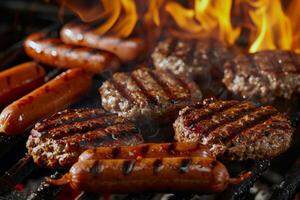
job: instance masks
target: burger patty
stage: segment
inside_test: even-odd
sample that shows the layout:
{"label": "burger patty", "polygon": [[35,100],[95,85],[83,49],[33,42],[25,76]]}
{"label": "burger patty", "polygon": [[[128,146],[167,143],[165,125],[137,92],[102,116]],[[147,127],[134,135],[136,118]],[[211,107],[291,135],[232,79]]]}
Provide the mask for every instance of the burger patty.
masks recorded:
{"label": "burger patty", "polygon": [[267,51],[263,51],[252,54],[238,56],[231,61],[225,64],[225,68],[223,82],[229,90],[235,94],[245,97],[257,99],[263,102],[268,102],[272,101],[277,97],[282,97],[288,99],[292,97],[293,93],[300,92],[300,55],[290,51],[274,50]]}
{"label": "burger patty", "polygon": [[36,124],[32,130],[27,143],[28,153],[32,155],[34,162],[43,167],[54,168],[60,168],[69,167],[76,162],[79,155],[85,150],[92,147],[105,146],[130,145],[138,144],[143,142],[143,138],[132,122],[129,122],[114,114],[108,113],[101,109],[69,109],[58,113]]}
{"label": "burger patty", "polygon": [[153,70],[146,68],[141,68],[129,73],[115,73],[111,80],[105,81],[99,90],[102,98],[102,106],[108,111],[120,114],[118,115],[135,120],[153,120],[165,123],[175,120],[179,110],[184,107],[202,99],[202,93],[192,80],[184,79],[180,76],[174,75],[170,70]]}
{"label": "burger patty", "polygon": [[217,156],[232,160],[262,159],[274,157],[287,150],[290,144],[292,135],[292,127],[288,117],[280,113],[274,108],[270,106],[264,106],[258,107],[248,101],[241,101],[233,100],[227,101],[210,99],[206,99],[202,104],[198,104],[194,106],[189,106],[180,111],[179,116],[173,125],[175,130],[175,140],[182,142],[193,142],[198,141],[204,145],[208,145],[212,152]]}
{"label": "burger patty", "polygon": [[195,79],[202,78],[205,76],[212,75],[213,78],[218,79],[222,79],[223,75],[223,65],[225,62],[233,57],[231,52],[226,48],[224,44],[214,39],[184,40],[173,37],[169,37],[158,44],[152,55],[153,61],[156,68],[161,69],[168,69],[175,74],[182,74]]}

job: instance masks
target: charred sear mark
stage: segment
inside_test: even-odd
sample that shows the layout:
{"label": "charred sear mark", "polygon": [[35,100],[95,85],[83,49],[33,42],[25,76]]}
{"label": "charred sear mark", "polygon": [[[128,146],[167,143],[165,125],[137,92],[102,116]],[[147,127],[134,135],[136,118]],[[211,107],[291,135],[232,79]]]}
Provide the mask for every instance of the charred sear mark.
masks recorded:
{"label": "charred sear mark", "polygon": [[189,49],[186,53],[184,58],[184,62],[188,65],[191,65],[194,59],[194,52],[196,51],[197,41],[193,39],[194,40],[191,40],[189,44],[191,47]]}
{"label": "charred sear mark", "polygon": [[135,160],[127,160],[123,162],[123,168],[122,166],[123,170],[123,174],[125,175],[129,175],[133,170],[135,165]]}
{"label": "charred sear mark", "polygon": [[175,154],[176,150],[176,144],[174,143],[172,143],[168,145],[167,150],[168,154],[172,155]]}
{"label": "charred sear mark", "polygon": [[132,73],[133,74],[130,74],[131,79],[135,82],[134,83],[138,86],[142,93],[146,98],[146,101],[151,105],[158,105],[158,102],[156,98],[150,94],[149,94],[147,90],[144,86],[142,81],[139,81],[137,77]]}
{"label": "charred sear mark", "polygon": [[[215,139],[215,141],[219,141],[219,140],[226,143],[226,142],[230,141],[243,132],[244,132],[249,129],[263,123],[269,119],[273,116],[275,116],[278,112],[275,110],[266,110],[261,113],[257,113],[254,118],[255,119],[252,119],[243,123],[243,126],[239,126],[228,130],[229,133],[227,137],[217,136]],[[236,121],[232,123],[235,123],[239,121]]]}
{"label": "charred sear mark", "polygon": [[142,157],[144,157],[148,154],[150,147],[149,145],[145,145],[141,147],[140,153]]}
{"label": "charred sear mark", "polygon": [[103,167],[102,163],[98,160],[96,161],[95,161],[93,165],[90,169],[90,173],[95,176],[96,176],[100,173],[102,172],[103,168]]}
{"label": "charred sear mark", "polygon": [[123,97],[128,101],[131,106],[136,103],[134,99],[131,95],[126,89],[125,87],[120,84],[115,80],[112,78],[110,81],[111,83],[114,87],[121,95]]}
{"label": "charred sear mark", "polygon": [[154,174],[158,174],[161,170],[163,167],[162,163],[163,165],[163,160],[161,159],[156,159],[153,163],[153,172]]}
{"label": "charred sear mark", "polygon": [[163,80],[161,76],[160,78],[160,75],[155,71],[149,70],[148,72],[150,76],[162,89],[167,96],[168,98],[169,99],[173,101],[177,100],[177,98],[173,93],[166,83]]}
{"label": "charred sear mark", "polygon": [[181,160],[181,163],[179,168],[179,172],[182,173],[187,173],[189,170],[190,164],[191,166],[192,160],[189,158],[185,158]]}
{"label": "charred sear mark", "polygon": [[112,158],[116,158],[120,155],[121,149],[121,147],[114,147],[112,150]]}
{"label": "charred sear mark", "polygon": [[170,55],[174,54],[176,48],[178,43],[179,43],[178,39],[174,38],[172,38],[170,42],[169,42],[167,55],[165,56],[167,57],[172,56]]}
{"label": "charred sear mark", "polygon": [[[215,115],[220,113],[226,110],[232,109],[235,106],[240,102],[237,101],[230,101],[220,105],[215,108],[206,108],[209,109],[208,111],[204,113],[204,112],[200,115],[195,115],[192,113],[191,113],[193,109],[190,109],[189,112],[184,113],[184,115],[182,116],[186,117],[185,127],[190,127],[191,125],[199,122],[203,120],[209,119],[212,115]],[[202,109],[201,107],[200,109]]]}

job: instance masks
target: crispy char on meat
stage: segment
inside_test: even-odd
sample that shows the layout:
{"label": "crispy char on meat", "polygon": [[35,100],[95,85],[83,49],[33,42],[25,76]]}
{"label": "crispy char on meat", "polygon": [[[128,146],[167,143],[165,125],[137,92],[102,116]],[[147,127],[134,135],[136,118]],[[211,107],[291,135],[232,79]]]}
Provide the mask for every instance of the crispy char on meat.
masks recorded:
{"label": "crispy char on meat", "polygon": [[195,40],[179,39],[175,37],[168,37],[168,38],[160,42],[152,54],[153,62],[156,68],[163,69],[168,69],[175,74],[183,74],[196,79],[206,76],[210,74],[217,79],[221,79],[223,76],[223,64],[228,60],[232,58],[232,52],[223,44],[215,39],[201,39]]}
{"label": "crispy char on meat", "polygon": [[85,150],[92,147],[104,146],[133,145],[138,144],[143,142],[143,138],[136,128],[134,124],[114,114],[108,113],[101,109],[69,109],[58,113],[36,124],[32,130],[27,143],[28,152],[32,155],[34,162],[43,167],[52,168],[70,167],[74,163],[76,162],[79,155]]}
{"label": "crispy char on meat", "polygon": [[230,91],[244,97],[257,99],[263,102],[269,102],[273,100],[277,97],[282,97],[288,99],[292,97],[293,93],[300,92],[300,55],[290,51],[274,50],[270,50],[268,51],[263,51],[252,54],[238,56],[231,61],[225,64],[225,68],[223,82]]}
{"label": "crispy char on meat", "polygon": [[260,159],[271,158],[276,156],[288,149],[291,141],[292,133],[292,129],[290,121],[285,115],[280,113],[274,108],[270,106],[264,106],[258,107],[248,101],[242,101],[232,100],[228,101],[207,99],[201,104],[187,107],[180,111],[179,116],[174,124],[175,134],[175,140],[182,142],[186,142],[199,141],[203,144],[208,145],[216,156],[220,156],[226,159],[235,160]]}
{"label": "crispy char on meat", "polygon": [[170,70],[153,70],[146,68],[141,68],[129,73],[115,73],[111,80],[105,81],[99,90],[102,100],[102,106],[108,111],[119,114],[121,116],[132,119],[158,121],[162,123],[167,123],[175,119],[180,109],[186,106],[196,102],[202,99],[202,93],[193,81],[187,79],[180,76],[174,75]]}

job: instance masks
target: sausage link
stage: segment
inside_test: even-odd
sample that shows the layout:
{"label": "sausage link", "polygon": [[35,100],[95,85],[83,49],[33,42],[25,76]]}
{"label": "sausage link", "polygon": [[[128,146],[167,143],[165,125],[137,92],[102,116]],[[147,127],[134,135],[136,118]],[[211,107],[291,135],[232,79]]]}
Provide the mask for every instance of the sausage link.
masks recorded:
{"label": "sausage link", "polygon": [[80,161],[87,160],[112,159],[129,159],[144,158],[167,157],[195,156],[208,157],[212,157],[212,156],[207,146],[202,145],[199,143],[151,143],[147,144],[143,144],[134,146],[105,147],[101,147],[93,148],[87,150],[80,155],[79,159]]}
{"label": "sausage link", "polygon": [[90,26],[83,24],[70,23],[65,25],[61,30],[60,35],[61,38],[64,43],[94,48],[104,50],[111,52],[115,54],[120,58],[122,62],[126,63],[134,61],[143,55],[145,50],[145,43],[142,38],[135,37],[131,38],[122,39],[117,37],[111,36],[99,36]]}
{"label": "sausage link", "polygon": [[27,63],[20,64],[14,67],[1,72],[0,75],[0,107],[2,108],[4,107],[13,101],[19,98],[38,87],[44,83],[45,71],[40,65],[34,62],[25,62]]}
{"label": "sausage link", "polygon": [[115,71],[119,68],[120,64],[118,57],[113,54],[109,52],[89,48],[81,47],[70,45],[65,44],[57,38],[46,38],[45,34],[41,33],[34,33],[29,36],[24,43],[24,47],[27,54],[34,59],[42,63],[56,67],[61,68],[69,69],[70,68],[81,68],[93,73],[100,73],[104,71]]}
{"label": "sausage link", "polygon": [[[164,158],[145,158],[140,160],[130,159],[118,159],[96,160],[90,160],[80,161],[74,164],[68,173],[59,180],[47,179],[50,184],[60,185],[69,183],[72,188],[76,190],[82,190],[95,193],[114,193],[159,192],[184,192],[207,193],[215,193],[224,191],[231,182],[237,183],[237,181],[230,178],[226,167],[221,163],[212,158],[194,157],[168,157]],[[250,174],[239,179],[240,182]]]}
{"label": "sausage link", "polygon": [[27,95],[7,106],[2,112],[0,116],[0,131],[10,135],[23,133],[26,129],[32,125],[37,121],[60,110],[65,108],[69,105],[74,102],[85,94],[89,89],[91,85],[91,75],[81,69],[73,69],[65,72],[55,78],[42,86],[33,91]]}

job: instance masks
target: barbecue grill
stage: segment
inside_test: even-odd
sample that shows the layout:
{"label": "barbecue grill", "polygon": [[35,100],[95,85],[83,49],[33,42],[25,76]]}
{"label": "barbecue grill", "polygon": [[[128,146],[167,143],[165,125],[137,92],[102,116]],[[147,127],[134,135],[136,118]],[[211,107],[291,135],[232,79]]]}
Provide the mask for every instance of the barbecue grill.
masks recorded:
{"label": "barbecue grill", "polygon": [[[300,166],[298,145],[300,144],[300,140],[299,136],[300,132],[300,101],[296,99],[292,99],[284,102],[279,102],[279,110],[287,111],[295,129],[293,143],[288,151],[273,160],[264,160],[241,162],[224,162],[232,175],[236,175],[242,170],[249,170],[253,173],[250,178],[237,185],[231,186],[222,193],[213,195],[185,194],[178,193],[170,194],[153,193],[139,194],[109,195],[99,195],[82,192],[75,192],[66,186],[52,186],[45,182],[45,177],[58,178],[62,176],[65,172],[64,170],[59,171],[55,170],[42,169],[36,166],[29,155],[26,155],[25,143],[29,133],[14,137],[0,134],[0,199],[28,199],[32,200],[45,199],[77,199],[81,200],[88,199],[122,199],[126,200],[137,199],[173,199],[276,199],[293,199],[299,191],[300,181]],[[0,20],[0,35],[4,38],[8,39],[1,39],[0,54],[0,65],[2,70],[21,62],[30,60],[25,54],[22,46],[24,37],[32,32],[39,31],[55,36],[62,25],[57,18],[59,11],[57,4],[50,4],[42,2],[22,1],[4,1],[0,6],[0,11],[3,15]],[[72,108],[92,107],[101,107],[100,98],[97,91],[107,75],[98,75],[93,78],[93,86],[87,97],[72,105]],[[46,79],[49,80],[62,71],[57,69],[47,68],[47,74]],[[225,99],[231,96],[224,88],[219,88],[217,97]],[[64,22],[76,19],[72,13],[64,12]],[[126,65],[124,69],[134,68],[137,63]]]}

